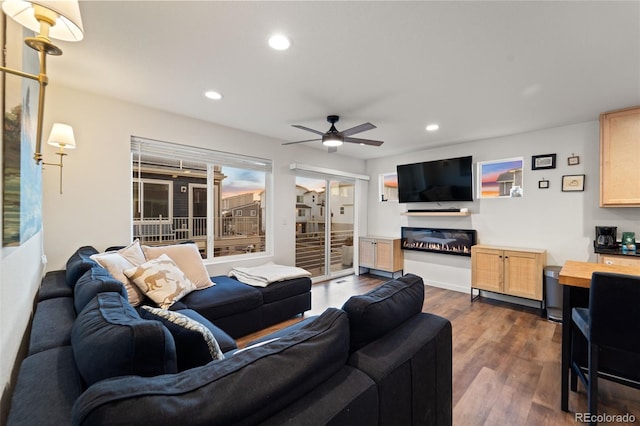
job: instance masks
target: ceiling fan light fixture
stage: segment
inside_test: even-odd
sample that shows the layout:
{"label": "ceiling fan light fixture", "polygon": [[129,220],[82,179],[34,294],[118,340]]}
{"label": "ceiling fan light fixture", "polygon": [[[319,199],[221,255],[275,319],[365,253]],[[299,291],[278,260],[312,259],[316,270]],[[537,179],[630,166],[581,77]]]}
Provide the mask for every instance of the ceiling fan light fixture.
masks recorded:
{"label": "ceiling fan light fixture", "polygon": [[343,144],[343,140],[337,135],[325,135],[327,136],[323,136],[322,141],[323,145],[330,147],[337,147],[342,145]]}

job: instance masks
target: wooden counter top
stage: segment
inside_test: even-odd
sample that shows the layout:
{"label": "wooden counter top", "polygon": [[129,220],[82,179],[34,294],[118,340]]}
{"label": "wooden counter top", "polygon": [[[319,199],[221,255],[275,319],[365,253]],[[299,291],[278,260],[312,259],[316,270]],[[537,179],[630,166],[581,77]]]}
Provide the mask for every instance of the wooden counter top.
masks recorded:
{"label": "wooden counter top", "polygon": [[589,288],[593,272],[607,272],[640,276],[640,266],[613,265],[596,263],[572,261],[566,261],[563,266],[559,274],[559,284],[566,285]]}

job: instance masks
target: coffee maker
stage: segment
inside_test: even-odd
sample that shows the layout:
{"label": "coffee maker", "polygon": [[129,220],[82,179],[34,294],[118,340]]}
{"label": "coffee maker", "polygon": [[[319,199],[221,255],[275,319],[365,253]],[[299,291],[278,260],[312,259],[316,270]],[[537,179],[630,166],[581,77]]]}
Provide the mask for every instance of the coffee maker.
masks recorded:
{"label": "coffee maker", "polygon": [[595,233],[596,237],[594,243],[595,248],[600,249],[613,249],[617,248],[617,244],[616,240],[617,236],[617,227],[601,226],[595,226]]}

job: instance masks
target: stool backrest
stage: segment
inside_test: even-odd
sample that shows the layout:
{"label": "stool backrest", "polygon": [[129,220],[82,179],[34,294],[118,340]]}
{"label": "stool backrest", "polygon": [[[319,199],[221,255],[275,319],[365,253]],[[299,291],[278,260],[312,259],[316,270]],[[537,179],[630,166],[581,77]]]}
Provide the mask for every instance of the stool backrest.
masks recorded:
{"label": "stool backrest", "polygon": [[589,318],[590,339],[592,343],[602,346],[610,347],[640,354],[640,276],[625,275],[611,273],[593,272],[590,289]]}

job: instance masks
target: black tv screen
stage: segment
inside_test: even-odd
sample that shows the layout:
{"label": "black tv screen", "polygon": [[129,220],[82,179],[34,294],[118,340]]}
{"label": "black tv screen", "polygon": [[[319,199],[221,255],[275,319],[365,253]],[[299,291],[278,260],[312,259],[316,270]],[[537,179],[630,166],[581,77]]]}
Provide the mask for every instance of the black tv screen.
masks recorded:
{"label": "black tv screen", "polygon": [[397,165],[398,195],[400,203],[452,201],[473,201],[472,164],[472,156],[401,165]]}

